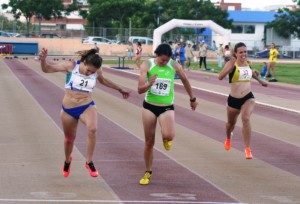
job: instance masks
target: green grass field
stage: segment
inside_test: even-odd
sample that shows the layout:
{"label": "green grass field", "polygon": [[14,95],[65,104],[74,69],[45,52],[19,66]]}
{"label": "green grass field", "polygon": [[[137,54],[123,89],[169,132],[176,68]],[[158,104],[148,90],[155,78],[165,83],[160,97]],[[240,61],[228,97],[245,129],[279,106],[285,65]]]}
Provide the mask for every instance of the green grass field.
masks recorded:
{"label": "green grass field", "polygon": [[[280,82],[289,84],[300,85],[300,64],[284,63],[277,63],[275,68],[276,72],[276,79]],[[210,62],[208,59],[207,66],[212,69],[213,67],[214,71],[209,71],[217,74],[222,70],[217,67],[217,62]],[[252,64],[252,68],[261,71],[262,69],[262,62],[253,62]],[[190,68],[194,70],[200,70],[199,67],[198,62],[193,62]],[[118,60],[104,60],[105,65],[106,64],[118,64]],[[130,65],[134,66],[133,61],[129,61],[125,60],[125,65]]]}

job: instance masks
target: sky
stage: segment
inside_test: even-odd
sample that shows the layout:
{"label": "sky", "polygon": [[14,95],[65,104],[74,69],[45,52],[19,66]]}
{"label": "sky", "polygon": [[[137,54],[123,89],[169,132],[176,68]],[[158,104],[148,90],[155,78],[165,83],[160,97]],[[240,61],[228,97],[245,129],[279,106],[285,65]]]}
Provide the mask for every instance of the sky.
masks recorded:
{"label": "sky", "polygon": [[[252,9],[261,10],[265,7],[275,5],[294,5],[293,1],[291,0],[225,0],[225,3],[242,3],[242,7],[244,8],[248,8]],[[4,3],[8,3],[9,0],[0,0],[0,4]],[[220,2],[220,0],[211,0],[211,2]]]}

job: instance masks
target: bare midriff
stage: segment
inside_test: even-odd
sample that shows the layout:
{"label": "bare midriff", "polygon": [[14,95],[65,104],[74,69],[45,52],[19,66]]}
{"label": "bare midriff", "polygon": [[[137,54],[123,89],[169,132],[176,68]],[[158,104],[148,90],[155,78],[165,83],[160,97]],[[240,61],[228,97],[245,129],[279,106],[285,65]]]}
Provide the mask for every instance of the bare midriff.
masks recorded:
{"label": "bare midriff", "polygon": [[90,92],[85,92],[75,91],[68,89],[66,89],[65,95],[62,103],[65,108],[71,108],[80,106],[88,104],[93,100]]}

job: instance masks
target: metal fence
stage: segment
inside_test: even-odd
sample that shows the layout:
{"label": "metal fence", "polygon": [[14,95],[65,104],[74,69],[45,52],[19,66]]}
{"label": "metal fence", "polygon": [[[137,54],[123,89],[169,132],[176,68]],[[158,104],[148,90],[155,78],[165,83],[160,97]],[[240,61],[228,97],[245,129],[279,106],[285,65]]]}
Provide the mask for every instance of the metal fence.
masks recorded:
{"label": "metal fence", "polygon": [[[122,28],[124,29],[117,28],[95,27],[85,27],[85,30],[73,30],[59,29],[55,27],[51,28],[42,28],[40,34],[39,32],[36,26],[29,32],[38,38],[41,34],[56,34],[64,38],[79,38],[83,39],[89,36],[97,36],[104,37],[109,39],[118,41],[123,44],[127,44],[129,36],[141,36],[146,37],[153,38],[153,29],[141,28]],[[190,28],[189,29],[183,28],[175,28],[166,33],[162,37],[162,42],[177,41],[186,42],[190,42],[194,44],[196,49],[198,48],[198,44],[203,40],[211,47],[212,40],[218,38],[218,36],[205,35],[199,34],[195,34],[194,30]],[[279,51],[284,54],[292,58],[300,58],[300,44],[295,43],[291,41],[291,45],[287,45],[287,41],[283,43],[284,45],[278,47]],[[260,41],[248,40],[249,41],[242,41],[247,45],[250,56],[256,52],[265,48],[263,41],[261,39]],[[14,33],[26,34],[28,32],[25,30],[6,30],[7,32]],[[231,46],[238,42],[232,39]],[[272,39],[274,38],[272,34]]]}

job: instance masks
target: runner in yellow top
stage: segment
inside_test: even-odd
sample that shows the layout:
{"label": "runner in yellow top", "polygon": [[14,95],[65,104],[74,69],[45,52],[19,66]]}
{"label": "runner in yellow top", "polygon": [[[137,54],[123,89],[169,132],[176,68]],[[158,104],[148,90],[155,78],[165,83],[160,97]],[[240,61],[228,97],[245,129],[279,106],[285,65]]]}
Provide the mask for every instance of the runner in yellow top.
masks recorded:
{"label": "runner in yellow top", "polygon": [[250,118],[254,109],[255,103],[254,96],[251,89],[251,79],[253,78],[259,82],[263,86],[267,86],[267,82],[264,81],[258,78],[258,77],[255,73],[254,75],[247,59],[247,49],[245,44],[239,41],[234,48],[233,55],[229,61],[225,65],[223,69],[220,73],[218,78],[221,80],[225,78],[229,74],[230,92],[227,101],[227,112],[226,135],[226,139],[224,145],[225,150],[230,150],[231,146],[231,136],[236,124],[239,115],[241,114],[242,126],[242,133],[244,141],[245,151],[245,159],[252,159],[252,155],[250,147],[251,133],[251,122]]}
{"label": "runner in yellow top", "polygon": [[278,50],[276,48],[275,43],[272,43],[271,46],[269,59],[269,63],[267,71],[264,77],[262,78],[265,79],[267,77],[270,71],[271,68],[272,70],[272,79],[268,80],[271,82],[275,82],[279,81],[275,78],[275,66],[277,59],[277,57],[279,54]]}
{"label": "runner in yellow top", "polygon": [[142,116],[145,138],[144,157],[146,168],[145,176],[138,182],[142,185],[146,185],[149,184],[152,173],[153,154],[153,150],[155,139],[156,125],[158,121],[161,128],[161,132],[164,146],[167,151],[170,150],[175,133],[174,104],[173,106],[174,98],[174,77],[177,72],[190,99],[190,106],[192,110],[195,110],[197,106],[196,97],[194,97],[191,86],[183,70],[181,65],[177,62],[171,59],[172,55],[173,55],[171,47],[167,44],[160,44],[155,51],[156,57],[152,59],[144,61],[141,67],[138,85],[138,94],[146,93],[144,102],[143,103]]}

